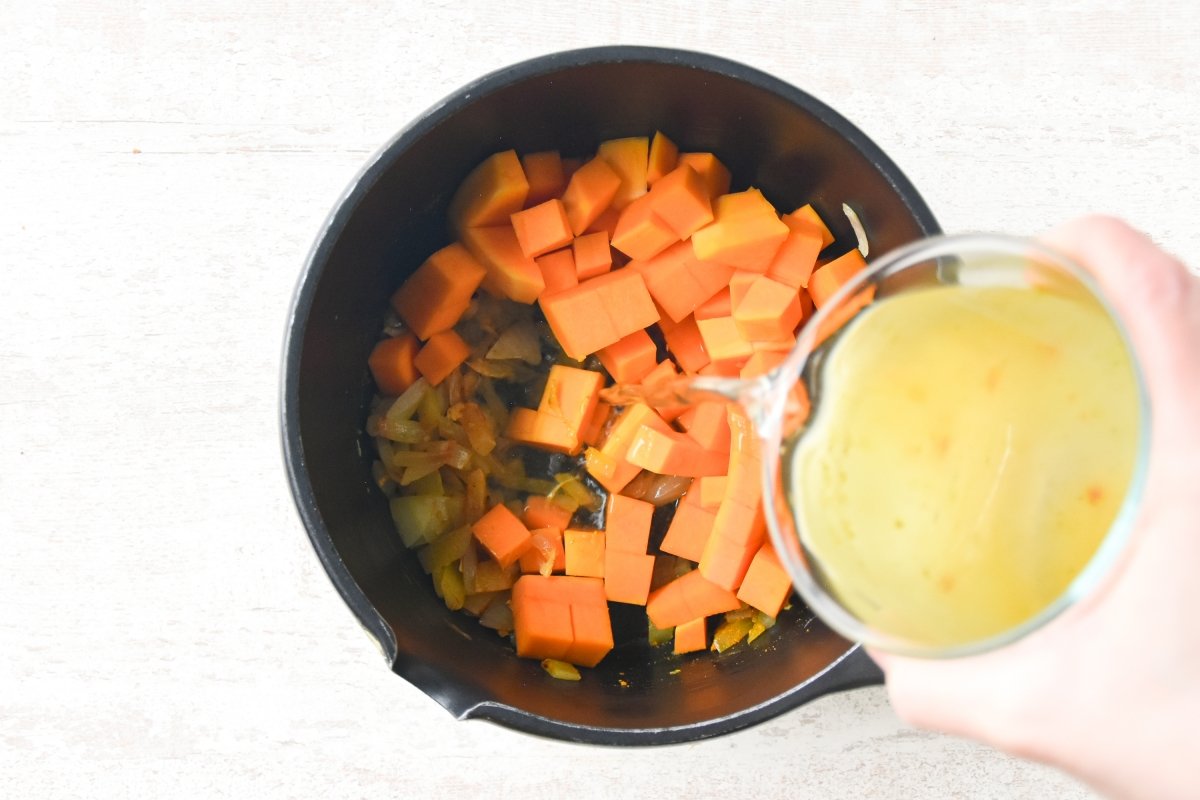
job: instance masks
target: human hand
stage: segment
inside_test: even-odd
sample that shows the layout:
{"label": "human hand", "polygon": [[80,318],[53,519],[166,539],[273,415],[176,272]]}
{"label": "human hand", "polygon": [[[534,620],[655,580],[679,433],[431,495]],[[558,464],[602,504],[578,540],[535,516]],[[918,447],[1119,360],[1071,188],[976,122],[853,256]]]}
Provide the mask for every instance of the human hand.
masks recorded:
{"label": "human hand", "polygon": [[974,738],[1011,753],[1057,765],[1113,797],[1165,800],[1200,797],[1200,281],[1143,235],[1117,220],[1092,216],[1067,224],[1042,237],[1042,241],[1086,267],[1100,282],[1128,332],[1144,373],[1151,409],[1150,453],[1144,494],[1131,539],[1121,564],[1097,591],[1042,628],[1007,647],[977,656],[935,662],[872,652],[884,670],[893,707],[902,718],[917,726]]}

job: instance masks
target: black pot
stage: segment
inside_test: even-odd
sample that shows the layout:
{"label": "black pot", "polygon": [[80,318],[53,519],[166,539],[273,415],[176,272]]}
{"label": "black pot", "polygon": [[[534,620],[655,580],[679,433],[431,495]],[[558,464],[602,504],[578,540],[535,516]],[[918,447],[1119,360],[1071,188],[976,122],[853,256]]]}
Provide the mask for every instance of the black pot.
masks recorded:
{"label": "black pot", "polygon": [[887,156],[850,123],[816,99],[762,72],[711,55],[655,48],[607,47],[552,54],[497,71],[463,88],[424,114],[377,153],[339,201],[316,241],[298,285],[287,333],[282,396],[283,444],[294,498],[317,554],[342,597],[382,650],[394,670],[460,718],[486,718],[520,730],[565,740],[620,745],[658,744],[703,739],[758,723],[824,694],[879,682],[881,675],[862,650],[833,633],[799,604],[753,646],[680,658],[644,644],[644,629],[616,620],[618,647],[579,683],[555,681],[534,662],[516,658],[510,645],[469,618],[446,609],[392,527],[385,500],[369,480],[370,444],[362,429],[372,388],[365,360],[378,335],[389,295],[428,254],[449,242],[445,212],[453,190],[472,167],[494,151],[590,153],[601,139],[665,131],[686,151],[714,151],[732,171],[735,187],[756,186],[781,209],[813,201],[846,249],[855,239],[840,209],[843,202],[852,204],[878,253],[940,230],[919,194]]}

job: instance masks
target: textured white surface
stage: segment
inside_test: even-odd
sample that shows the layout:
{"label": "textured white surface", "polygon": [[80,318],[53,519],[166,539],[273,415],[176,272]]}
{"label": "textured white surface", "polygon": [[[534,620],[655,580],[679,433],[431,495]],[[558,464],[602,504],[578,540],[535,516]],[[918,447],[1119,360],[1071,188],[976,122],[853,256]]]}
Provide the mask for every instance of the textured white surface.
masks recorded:
{"label": "textured white surface", "polygon": [[690,746],[630,752],[547,743],[481,723],[459,723],[386,669],[333,590],[309,549],[283,480],[276,423],[278,363],[286,308],[301,262],[327,210],[370,152],[427,106],[483,72],[550,50],[616,42],[670,45],[710,51],[761,67],[833,104],[877,141],[914,180],[947,230],[986,228],[1025,234],[1087,209],[1120,213],[1193,262],[1200,251],[1195,192],[1200,185],[1199,5],[1191,0],[1074,3],[842,2],[592,2],[585,14],[555,2],[229,3],[0,3],[0,512],[0,796],[612,797],[1017,798],[1088,796],[1060,774],[949,738],[911,731],[894,719],[879,689],[824,699],[748,732]]}

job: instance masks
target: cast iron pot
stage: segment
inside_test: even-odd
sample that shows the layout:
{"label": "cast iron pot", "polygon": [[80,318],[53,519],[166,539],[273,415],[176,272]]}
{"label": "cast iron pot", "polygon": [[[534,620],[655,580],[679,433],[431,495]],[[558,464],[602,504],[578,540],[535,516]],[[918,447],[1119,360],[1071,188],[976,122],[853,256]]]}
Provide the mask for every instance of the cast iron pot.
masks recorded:
{"label": "cast iron pot", "polygon": [[644,615],[613,606],[617,648],[579,683],[555,681],[535,662],[516,658],[510,644],[468,617],[447,610],[393,529],[385,499],[370,482],[371,444],[363,429],[372,386],[365,360],[380,332],[389,295],[428,254],[449,242],[445,211],[452,193],[470,169],[491,153],[511,147],[522,153],[556,149],[567,155],[589,154],[602,139],[664,131],[686,151],[714,151],[732,171],[735,189],[756,186],[781,209],[811,202],[829,222],[843,250],[856,240],[840,208],[844,201],[854,207],[877,253],[940,230],[920,195],[888,157],[854,126],[815,98],[762,72],[711,55],[655,48],[607,47],[550,54],[506,68],[468,85],[426,112],[377,153],[340,199],[315,242],[296,291],[286,336],[282,405],[283,445],[292,491],[315,551],[345,602],[379,645],[393,670],[460,718],[485,718],[526,732],[572,741],[622,745],[660,744],[695,740],[745,728],[828,693],[880,682],[881,675],[862,650],[829,630],[799,603],[753,646],[680,658],[645,643]]}

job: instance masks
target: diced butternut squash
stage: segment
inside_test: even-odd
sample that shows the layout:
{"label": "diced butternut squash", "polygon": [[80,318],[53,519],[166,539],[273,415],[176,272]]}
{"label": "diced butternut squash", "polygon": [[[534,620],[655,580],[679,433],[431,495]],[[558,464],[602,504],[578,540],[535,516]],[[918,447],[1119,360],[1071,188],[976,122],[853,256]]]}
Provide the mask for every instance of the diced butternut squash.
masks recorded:
{"label": "diced butternut squash", "polygon": [[603,583],[596,579],[562,576],[525,575],[515,582],[511,597],[512,614],[518,655],[531,658],[558,658],[583,666],[594,666],[611,650],[613,643],[611,625],[607,611]]}
{"label": "diced butternut squash", "polygon": [[752,423],[740,408],[731,404],[727,409],[731,436],[730,465],[727,486],[727,499],[743,507],[753,509],[757,508],[762,496],[762,468],[760,444]]}
{"label": "diced butternut squash", "polygon": [[609,495],[605,524],[606,546],[608,550],[628,553],[645,554],[648,548],[651,523],[654,507],[651,503],[617,494]]}
{"label": "diced butternut squash", "polygon": [[629,463],[625,459],[629,446],[637,432],[643,425],[655,427],[668,432],[669,427],[653,409],[641,403],[634,403],[626,407],[613,423],[602,448],[593,452],[592,448],[587,451],[585,465],[589,473],[610,493],[619,493],[642,469]]}
{"label": "diced butternut squash", "polygon": [[743,362],[740,367],[738,362],[723,362],[719,364],[712,363],[700,370],[698,374],[703,376],[735,378],[740,375],[741,366],[745,366]]}
{"label": "diced butternut squash", "polygon": [[654,556],[643,553],[631,553],[610,549],[605,552],[604,572],[606,596],[609,601],[640,605],[645,605],[649,594],[654,564]]}
{"label": "diced butternut squash", "polygon": [[505,430],[505,436],[515,442],[523,444],[536,444],[536,429],[538,418],[537,410],[518,407],[511,410]]}
{"label": "diced butternut squash", "polygon": [[834,236],[824,221],[811,204],[807,204],[786,215],[785,222],[794,230],[806,230],[816,233],[820,238],[820,250],[834,243]]}
{"label": "diced butternut squash", "polygon": [[714,215],[708,189],[700,175],[688,165],[683,164],[661,178],[649,192],[649,209],[658,218],[662,220],[678,239],[687,239],[696,231],[713,221]]}
{"label": "diced butternut squash", "polygon": [[511,214],[522,209],[529,191],[529,185],[519,159],[513,149],[494,154],[484,161],[469,174],[460,185],[450,203],[449,215],[453,228],[460,233],[468,227],[496,226],[508,223]]}
{"label": "diced butternut squash", "polygon": [[591,418],[581,431],[580,438],[583,444],[594,447],[600,446],[603,441],[605,430],[612,408],[609,404],[599,400]]}
{"label": "diced butternut squash", "polygon": [[739,599],[770,617],[777,617],[792,590],[792,582],[770,543],[764,543],[753,558],[738,590],[737,595]]}
{"label": "diced butternut squash", "polygon": [[511,221],[517,240],[523,254],[531,259],[570,244],[573,238],[570,226],[562,201],[558,199],[552,199],[512,214]]}
{"label": "diced butternut squash", "polygon": [[693,257],[688,263],[688,268],[693,278],[700,287],[702,295],[706,295],[711,298],[717,295],[723,290],[727,288],[734,272],[734,268],[712,262],[700,262]]}
{"label": "diced butternut squash", "polygon": [[612,267],[612,254],[610,249],[608,233],[598,232],[583,235],[575,238],[572,244],[572,249],[578,280],[583,281],[601,275],[610,271]]}
{"label": "diced butternut squash", "polygon": [[570,523],[572,513],[562,506],[543,496],[533,495],[527,498],[523,512],[523,522],[529,529],[555,528],[561,531],[566,529]]}
{"label": "diced butternut squash", "polygon": [[729,543],[750,547],[756,550],[766,532],[765,521],[760,503],[751,508],[747,508],[736,503],[723,501],[715,516],[713,533]]}
{"label": "diced butternut squash", "polygon": [[763,275],[751,281],[740,299],[733,299],[733,318],[741,335],[748,340],[765,341],[794,341],[794,332],[804,314],[797,290]]}
{"label": "diced butternut squash", "polygon": [[618,270],[586,281],[573,288],[542,298],[541,305],[546,320],[568,356],[578,360],[634,332],[648,327],[659,320],[659,314],[640,274],[630,270]]}
{"label": "diced butternut squash", "polygon": [[647,603],[647,615],[657,628],[669,628],[700,617],[723,613],[737,609],[741,605],[734,593],[710,582],[697,571],[691,571],[651,593]]}
{"label": "diced butternut squash", "polygon": [[452,330],[447,330],[432,335],[413,359],[413,363],[417,370],[434,386],[438,385],[470,356],[470,348],[462,338]]}
{"label": "diced butternut squash", "polygon": [[605,537],[603,531],[581,530],[568,528],[564,532],[563,537],[565,553],[565,572],[570,576],[604,578],[604,568]]}
{"label": "diced butternut squash", "polygon": [[737,370],[753,353],[753,348],[749,341],[743,337],[733,317],[718,317],[710,319],[699,319],[697,325],[711,363],[718,366],[727,366]]}
{"label": "diced butternut squash", "polygon": [[814,270],[809,279],[807,289],[816,307],[820,308],[845,284],[868,265],[856,248]]}
{"label": "diced butternut squash", "polygon": [[647,172],[647,184],[651,187],[663,176],[675,169],[678,156],[678,147],[665,135],[661,131],[657,131],[652,139],[650,145]]}
{"label": "diced butternut squash", "polygon": [[557,150],[528,154],[520,159],[523,170],[529,187],[527,196],[524,203],[526,207],[532,207],[551,199],[560,198],[566,186],[566,178],[561,157]]}
{"label": "diced butternut squash", "polygon": [[650,259],[631,261],[627,268],[641,273],[653,299],[671,320],[678,320],[689,314],[698,302],[695,297],[700,292],[686,265],[687,260],[695,258],[688,242],[679,242]]}
{"label": "diced butternut squash", "polygon": [[652,196],[644,195],[629,203],[622,211],[612,238],[612,246],[621,252],[635,259],[650,259],[678,241],[679,237],[664,220],[654,213]]}
{"label": "diced butternut squash", "polygon": [[647,192],[647,172],[649,157],[649,137],[629,137],[601,142],[596,154],[605,161],[620,178],[620,186],[612,201],[614,207],[622,209]]}
{"label": "diced butternut squash", "polygon": [[[679,373],[674,363],[668,359],[658,363],[641,381],[642,386],[648,388],[652,387],[661,388],[667,386],[679,377]],[[668,400],[665,404],[654,404],[653,408],[661,419],[670,423],[686,410],[688,405]]]}
{"label": "diced butternut squash", "polygon": [[707,650],[707,621],[705,617],[701,617],[675,626],[673,651],[676,655]]}
{"label": "diced butternut squash", "polygon": [[602,213],[585,229],[584,234],[599,233],[604,233],[610,241],[616,229],[620,216],[620,210],[610,206]]}
{"label": "diced butternut squash", "polygon": [[730,279],[729,284],[731,314],[736,309],[754,281],[760,274],[751,271],[738,269],[734,271]]}
{"label": "diced butternut squash", "polygon": [[765,521],[761,506],[761,458],[759,442],[749,419],[735,406],[730,405],[728,409],[731,438],[731,447],[726,494],[714,517],[713,532],[706,543],[698,569],[709,581],[733,591],[739,586],[751,561],[766,536]]}
{"label": "diced butternut squash", "polygon": [[550,370],[538,409],[539,418],[535,428],[535,436],[544,440],[544,446],[569,454],[579,453],[582,444],[582,431],[593,415],[604,380],[600,373],[562,365],[553,365]]}
{"label": "diced butternut squash", "polygon": [[694,316],[697,321],[732,316],[732,304],[730,291],[727,286],[695,309]]}
{"label": "diced butternut squash", "polygon": [[560,602],[570,605],[604,605],[605,599],[602,580],[597,579],[566,576],[540,577],[527,577],[519,579],[513,589],[512,598],[514,603],[523,598]]}
{"label": "diced butternut squash", "polygon": [[713,153],[702,152],[698,153],[680,153],[675,166],[687,165],[696,171],[702,178],[711,198],[715,200],[719,196],[729,192],[731,181],[731,176],[729,171]]}
{"label": "diced butternut squash", "polygon": [[789,350],[756,350],[750,358],[742,367],[740,371],[740,378],[751,379],[765,375],[783,363],[789,354]]}
{"label": "diced butternut squash", "polygon": [[530,532],[516,515],[502,503],[498,503],[472,525],[472,531],[475,537],[492,555],[501,567],[507,567],[516,562],[529,546],[531,537]]}
{"label": "diced butternut squash", "polygon": [[780,220],[774,208],[756,188],[744,192],[721,195],[715,202],[713,222],[693,234],[691,239],[696,256],[700,261],[714,261],[739,268],[764,273],[789,231],[788,226]]}
{"label": "diced butternut squash", "polygon": [[617,383],[633,384],[640,381],[658,365],[656,344],[644,330],[639,330],[598,351],[597,355],[601,363]]}
{"label": "diced butternut squash", "polygon": [[847,323],[862,309],[871,303],[874,297],[876,286],[870,285],[844,301],[827,316],[816,330],[816,344],[820,344],[829,336],[836,332]]}
{"label": "diced butternut squash", "polygon": [[768,266],[766,274],[773,279],[797,289],[806,286],[816,263],[817,257],[822,247],[821,232],[811,225],[796,218],[792,214],[782,217],[783,222],[789,227],[789,233]]}
{"label": "diced butternut squash", "polygon": [[701,559],[706,544],[712,532],[715,516],[714,512],[701,508],[697,503],[679,503],[659,550],[697,563]]}
{"label": "diced butternut squash", "polygon": [[525,575],[514,585],[512,604],[517,655],[526,658],[565,658],[574,641],[571,611],[569,604],[541,599],[525,599],[516,593],[524,581],[541,576]]}
{"label": "diced butternut squash", "polygon": [[794,334],[778,340],[753,340],[752,345],[756,354],[761,353],[783,354],[785,355],[791,352],[795,347],[797,338]]}
{"label": "diced butternut squash", "polygon": [[[607,490],[611,492],[619,491],[641,470],[625,464],[623,460],[615,458],[605,453],[596,446],[588,446],[584,452],[584,467],[587,472],[591,476]],[[618,473],[624,464],[624,469],[633,472],[627,477],[623,477],[623,482],[618,482]],[[619,485],[618,489],[610,488]]]}
{"label": "diced butternut squash", "polygon": [[404,333],[399,336],[383,339],[375,345],[368,359],[368,365],[376,384],[383,395],[400,395],[420,376],[413,360],[421,346],[417,337],[410,333]]}
{"label": "diced butternut squash", "polygon": [[666,318],[660,322],[666,346],[685,373],[695,374],[710,363],[696,320],[693,316],[688,316],[677,324],[668,326]]}
{"label": "diced butternut squash", "polygon": [[391,304],[403,321],[421,339],[428,339],[432,334],[449,329],[456,324],[468,307],[472,295],[486,276],[487,272],[484,266],[459,243],[454,243],[435,252],[410,276],[392,296]]}
{"label": "diced butternut squash", "polygon": [[728,476],[714,476],[701,478],[698,483],[698,502],[701,508],[712,511],[718,508],[723,501],[726,492],[728,480]]}
{"label": "diced butternut squash", "polygon": [[614,646],[610,617],[606,604],[577,604],[571,605],[571,614],[573,641],[564,658],[568,661],[586,667],[594,667]]}
{"label": "diced butternut squash", "polygon": [[604,159],[597,157],[584,164],[572,175],[564,192],[562,198],[573,235],[580,235],[599,218],[604,211],[609,208],[622,184],[622,177],[611,168]]}
{"label": "diced butternut squash", "polygon": [[724,522],[721,512],[726,508],[723,505],[714,522],[714,531],[708,540],[697,571],[714,584],[731,591],[736,590],[741,583],[752,559],[763,540],[762,533],[748,542],[739,542],[727,538],[721,533]]}
{"label": "diced butternut squash", "polygon": [[665,360],[661,362],[658,362],[642,380],[642,384],[647,387],[662,387],[667,385],[678,377],[678,372],[673,362]]}
{"label": "diced butternut squash", "polygon": [[721,265],[701,264],[696,260],[690,244],[686,242],[678,242],[649,259],[631,262],[629,268],[641,273],[651,295],[672,321],[678,322],[723,289],[732,273],[732,269]]}
{"label": "diced butternut squash", "polygon": [[699,575],[694,570],[652,591],[649,595],[646,608],[650,623],[661,629],[668,629],[703,615],[698,615],[693,612],[687,598],[686,587],[680,583],[689,575]]}
{"label": "diced butternut squash", "polygon": [[810,293],[805,289],[798,292],[801,302],[803,313],[802,324],[813,316],[815,311],[815,304],[812,299]]}
{"label": "diced butternut squash", "polygon": [[545,289],[545,282],[538,264],[523,253],[511,223],[494,227],[469,227],[460,232],[461,241],[486,269],[487,273],[481,284],[483,289],[494,296],[506,298],[522,303],[533,303]]}
{"label": "diced butternut squash", "polygon": [[725,454],[730,453],[731,434],[728,421],[727,403],[720,401],[704,401],[692,405],[678,419],[680,426],[684,428],[688,436],[696,442],[699,447],[711,452]]}
{"label": "diced butternut squash", "polygon": [[572,429],[560,416],[543,413],[539,409],[536,419],[531,444],[542,449],[569,454],[577,453],[580,446],[579,432]]}
{"label": "diced butternut squash", "polygon": [[623,334],[618,334],[607,313],[598,305],[595,293],[583,283],[574,287],[543,295],[539,301],[544,317],[566,355],[580,362],[589,355],[619,340]]}
{"label": "diced butternut squash", "polygon": [[722,475],[726,473],[728,462],[725,454],[707,451],[685,434],[674,431],[661,431],[644,425],[636,433],[626,454],[626,460],[631,464],[656,473],[692,477],[700,477],[708,475]]}
{"label": "diced butternut squash", "polygon": [[579,282],[574,257],[571,249],[561,249],[534,259],[542,274],[545,288],[543,293],[551,293],[576,286]]}

